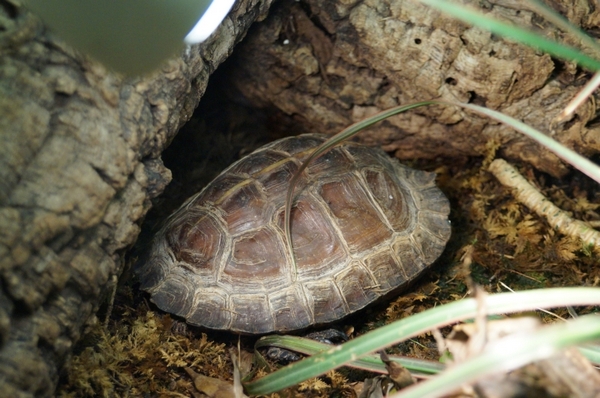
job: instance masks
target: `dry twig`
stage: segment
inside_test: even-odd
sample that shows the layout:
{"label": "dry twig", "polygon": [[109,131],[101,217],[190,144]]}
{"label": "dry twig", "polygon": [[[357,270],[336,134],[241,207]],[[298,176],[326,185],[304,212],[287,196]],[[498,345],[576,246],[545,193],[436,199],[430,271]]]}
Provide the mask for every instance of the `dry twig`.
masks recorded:
{"label": "dry twig", "polygon": [[573,219],[544,196],[535,188],[514,168],[502,159],[496,159],[489,165],[489,171],[504,185],[514,189],[517,200],[525,205],[542,217],[544,217],[551,226],[558,231],[566,235],[580,238],[584,243],[594,245],[600,247],[600,233],[592,228],[587,224],[581,221]]}

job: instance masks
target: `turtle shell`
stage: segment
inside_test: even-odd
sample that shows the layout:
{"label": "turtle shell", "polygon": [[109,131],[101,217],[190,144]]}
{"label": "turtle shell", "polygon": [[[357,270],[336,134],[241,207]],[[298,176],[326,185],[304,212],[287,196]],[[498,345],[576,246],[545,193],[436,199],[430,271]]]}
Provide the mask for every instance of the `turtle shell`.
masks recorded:
{"label": "turtle shell", "polygon": [[297,266],[295,270],[286,245],[283,223],[286,192],[291,178],[306,157],[328,137],[310,134],[274,141],[233,164],[168,218],[154,239],[149,258],[138,271],[142,289],[150,293],[152,301],[163,310],[185,318],[189,324],[252,334],[295,330],[335,321],[404,286],[414,279],[442,253],[451,231],[448,219],[449,201],[434,183],[435,174],[408,168],[378,149],[351,142],[336,146],[311,163],[303,173],[295,190],[295,202],[292,212],[292,240]]}

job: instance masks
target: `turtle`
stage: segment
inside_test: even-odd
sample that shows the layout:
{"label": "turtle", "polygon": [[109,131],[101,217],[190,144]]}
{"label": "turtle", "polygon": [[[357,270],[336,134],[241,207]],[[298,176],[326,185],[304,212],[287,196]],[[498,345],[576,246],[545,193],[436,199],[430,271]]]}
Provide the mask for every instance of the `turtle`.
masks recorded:
{"label": "turtle", "polygon": [[161,310],[181,317],[191,325],[246,334],[264,334],[274,332],[289,332],[332,323],[384,297],[398,293],[417,277],[441,255],[450,236],[449,201],[435,183],[435,173],[417,170],[405,166],[382,150],[352,141],[339,144],[311,162],[298,178],[291,215],[291,229],[294,264],[284,233],[285,200],[290,179],[313,150],[328,138],[322,134],[304,134],[271,142],[234,163],[168,217],[154,238],[146,260],[136,271],[141,287]]}

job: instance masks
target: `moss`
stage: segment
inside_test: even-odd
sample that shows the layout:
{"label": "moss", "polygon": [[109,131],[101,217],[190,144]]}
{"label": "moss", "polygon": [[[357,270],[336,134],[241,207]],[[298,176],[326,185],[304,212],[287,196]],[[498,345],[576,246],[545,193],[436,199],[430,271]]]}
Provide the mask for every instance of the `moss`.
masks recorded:
{"label": "moss", "polygon": [[70,361],[67,377],[58,394],[61,397],[114,397],[140,396],[147,393],[159,394],[166,396],[188,395],[193,388],[191,381],[185,376],[184,367],[190,367],[206,375],[222,377],[232,372],[224,344],[212,343],[204,333],[199,339],[172,333],[170,329],[172,322],[168,315],[161,316],[151,311],[140,313],[124,313],[119,323],[112,323],[110,328],[100,328],[92,332],[97,341],[94,345],[86,347]]}

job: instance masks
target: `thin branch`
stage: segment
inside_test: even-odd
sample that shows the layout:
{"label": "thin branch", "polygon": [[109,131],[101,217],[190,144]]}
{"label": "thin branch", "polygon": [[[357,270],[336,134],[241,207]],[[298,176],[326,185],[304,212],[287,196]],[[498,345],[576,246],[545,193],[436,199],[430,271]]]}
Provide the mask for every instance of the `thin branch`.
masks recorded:
{"label": "thin branch", "polygon": [[557,118],[557,122],[562,122],[572,115],[578,107],[588,99],[592,94],[600,85],[600,72],[597,72],[584,87],[569,103]]}
{"label": "thin branch", "polygon": [[504,185],[514,189],[516,199],[538,214],[541,217],[545,218],[552,227],[562,233],[569,236],[579,238],[586,244],[594,245],[600,248],[600,233],[592,228],[587,224],[581,221],[573,219],[555,205],[535,188],[512,166],[502,159],[495,159],[489,167],[489,171]]}

